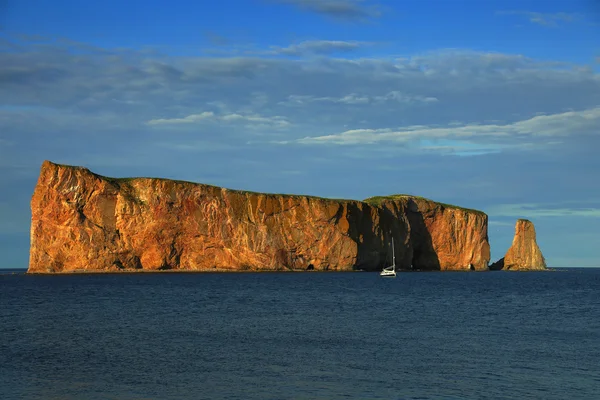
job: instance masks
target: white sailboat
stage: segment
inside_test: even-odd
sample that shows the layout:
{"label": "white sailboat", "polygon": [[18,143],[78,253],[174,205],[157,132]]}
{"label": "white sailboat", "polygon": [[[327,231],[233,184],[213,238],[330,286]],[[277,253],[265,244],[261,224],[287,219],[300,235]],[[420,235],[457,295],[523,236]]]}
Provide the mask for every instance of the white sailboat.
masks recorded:
{"label": "white sailboat", "polygon": [[386,267],[380,272],[380,276],[385,277],[396,277],[395,262],[395,255],[393,237],[391,242],[392,244],[392,249],[393,261],[391,266]]}

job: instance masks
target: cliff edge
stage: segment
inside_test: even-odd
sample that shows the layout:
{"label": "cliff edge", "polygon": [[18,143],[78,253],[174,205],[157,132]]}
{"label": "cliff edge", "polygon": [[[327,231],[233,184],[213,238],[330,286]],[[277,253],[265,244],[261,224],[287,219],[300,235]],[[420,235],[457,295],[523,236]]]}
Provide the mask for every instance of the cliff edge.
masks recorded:
{"label": "cliff edge", "polygon": [[515,231],[515,235],[511,246],[504,257],[489,267],[493,270],[543,270],[547,269],[546,263],[536,240],[536,234],[534,225],[531,221],[524,219],[520,219],[516,221]]}
{"label": "cliff edge", "polygon": [[192,271],[223,270],[377,270],[391,262],[390,241],[394,238],[397,268],[401,269],[442,270],[487,269],[490,255],[487,233],[487,215],[480,211],[464,209],[413,196],[399,195],[362,201],[325,199],[307,196],[266,194],[232,190],[203,184],[153,178],[111,178],[98,175],[85,168],[61,165],[44,161],[31,203],[32,215],[29,273],[100,272],[173,270]]}

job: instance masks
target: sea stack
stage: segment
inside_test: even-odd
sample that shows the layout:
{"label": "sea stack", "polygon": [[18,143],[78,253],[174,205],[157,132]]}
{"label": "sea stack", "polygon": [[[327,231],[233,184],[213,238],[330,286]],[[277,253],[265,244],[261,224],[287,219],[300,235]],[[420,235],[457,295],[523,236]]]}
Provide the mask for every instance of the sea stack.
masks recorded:
{"label": "sea stack", "polygon": [[489,269],[496,270],[546,270],[546,263],[541,251],[536,241],[536,234],[534,224],[530,221],[526,219],[519,219],[516,224],[515,231],[515,235],[511,246],[504,257],[497,262],[491,265]]}
{"label": "sea stack", "polygon": [[338,270],[380,270],[391,262],[391,241],[393,237],[397,269],[402,270],[416,269],[425,270],[487,270],[490,256],[487,232],[487,215],[483,212],[440,203],[415,196],[396,195],[359,200],[336,200],[308,196],[258,193],[234,190],[203,184],[154,178],[110,178],[96,174],[85,168],[55,164],[45,161],[32,198],[31,240],[29,273],[120,272],[145,271]]}

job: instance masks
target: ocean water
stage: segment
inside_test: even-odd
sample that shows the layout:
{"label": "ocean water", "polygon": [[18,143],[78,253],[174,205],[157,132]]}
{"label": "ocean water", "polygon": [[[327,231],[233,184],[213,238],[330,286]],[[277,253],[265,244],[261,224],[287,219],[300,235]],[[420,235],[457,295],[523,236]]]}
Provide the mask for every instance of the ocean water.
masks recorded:
{"label": "ocean water", "polygon": [[600,269],[566,269],[553,272],[420,272],[399,274],[398,279],[381,278],[375,273],[239,273],[30,276],[0,271],[0,399],[600,399]]}

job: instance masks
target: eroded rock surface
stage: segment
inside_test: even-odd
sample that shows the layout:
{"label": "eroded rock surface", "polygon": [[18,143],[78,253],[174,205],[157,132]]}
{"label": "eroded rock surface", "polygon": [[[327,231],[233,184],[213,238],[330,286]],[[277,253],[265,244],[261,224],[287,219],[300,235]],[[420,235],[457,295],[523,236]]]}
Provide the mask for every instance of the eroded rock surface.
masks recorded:
{"label": "eroded rock surface", "polygon": [[497,270],[543,270],[547,269],[546,262],[538,245],[536,239],[536,234],[534,225],[531,221],[524,219],[518,219],[515,228],[515,235],[511,246],[504,257],[490,266],[490,269]]}
{"label": "eroded rock surface", "polygon": [[408,259],[404,263],[412,263],[413,269],[432,270],[487,270],[490,257],[490,249],[487,231],[488,217],[483,212],[440,203],[416,196],[390,196],[381,201],[382,206],[395,210],[395,215],[399,218],[405,218],[409,221],[410,232],[409,236]]}
{"label": "eroded rock surface", "polygon": [[32,212],[30,261],[28,273],[49,273],[91,271],[178,270],[325,270],[380,269],[391,260],[389,241],[394,237],[397,267],[401,269],[443,270],[452,269],[486,269],[489,261],[489,245],[487,235],[487,215],[481,212],[438,203],[413,196],[392,196],[364,201],[334,200],[303,196],[263,194],[231,190],[203,184],[151,178],[114,179],[95,174],[84,168],[59,165],[45,161],[31,202]]}

